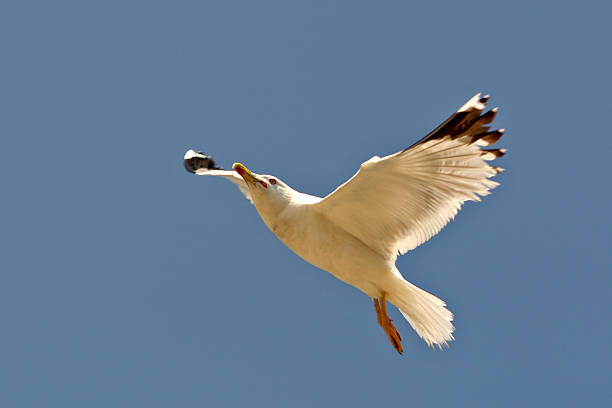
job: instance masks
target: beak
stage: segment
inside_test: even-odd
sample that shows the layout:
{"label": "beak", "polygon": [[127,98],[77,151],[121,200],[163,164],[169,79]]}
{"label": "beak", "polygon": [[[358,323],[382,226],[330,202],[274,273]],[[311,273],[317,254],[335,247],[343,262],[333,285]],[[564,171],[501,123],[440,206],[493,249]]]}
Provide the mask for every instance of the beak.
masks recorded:
{"label": "beak", "polygon": [[242,164],[240,163],[234,163],[232,167],[245,181],[248,185],[249,182],[254,183],[258,183],[260,182],[254,174],[247,168]]}

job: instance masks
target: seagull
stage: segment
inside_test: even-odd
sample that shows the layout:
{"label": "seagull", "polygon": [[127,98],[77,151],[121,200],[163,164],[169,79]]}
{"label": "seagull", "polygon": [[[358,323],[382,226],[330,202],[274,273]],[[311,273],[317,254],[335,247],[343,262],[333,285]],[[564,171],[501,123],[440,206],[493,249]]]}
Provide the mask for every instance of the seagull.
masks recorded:
{"label": "seagull", "polygon": [[504,133],[503,129],[489,131],[489,125],[495,118],[498,108],[485,111],[489,96],[478,93],[469,100],[442,124],[410,147],[385,157],[375,156],[363,163],[353,176],[327,196],[322,198],[297,191],[275,176],[254,173],[241,163],[234,163],[231,170],[221,169],[209,155],[189,149],[184,156],[185,169],[197,175],[218,176],[233,182],[254,206],[265,224],[286,246],[306,261],[372,297],[378,323],[398,353],[403,353],[400,334],[387,313],[387,301],[396,307],[428,346],[441,348],[454,340],[453,314],[446,308],[445,302],[405,280],[395,265],[396,257],[414,249],[436,235],[457,213],[465,201],[478,201],[500,183],[488,179],[502,172],[502,168],[490,165],[489,161],[503,156],[506,150],[484,148],[497,142]]}

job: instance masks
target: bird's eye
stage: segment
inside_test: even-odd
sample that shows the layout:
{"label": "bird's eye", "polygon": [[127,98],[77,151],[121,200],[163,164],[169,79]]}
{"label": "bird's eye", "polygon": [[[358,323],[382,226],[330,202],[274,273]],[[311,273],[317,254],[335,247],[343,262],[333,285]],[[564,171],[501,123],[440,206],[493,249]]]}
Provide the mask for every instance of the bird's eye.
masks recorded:
{"label": "bird's eye", "polygon": [[270,181],[270,183],[274,185],[278,183],[277,182],[276,179],[272,178],[268,180]]}

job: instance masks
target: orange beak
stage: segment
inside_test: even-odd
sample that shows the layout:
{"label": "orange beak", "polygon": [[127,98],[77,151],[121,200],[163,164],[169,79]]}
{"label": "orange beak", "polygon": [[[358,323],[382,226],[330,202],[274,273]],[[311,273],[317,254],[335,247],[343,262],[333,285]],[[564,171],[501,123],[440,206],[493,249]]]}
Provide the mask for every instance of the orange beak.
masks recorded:
{"label": "orange beak", "polygon": [[243,164],[239,163],[234,163],[232,167],[234,171],[235,171],[244,179],[246,183],[259,183],[265,188],[267,188],[267,183],[264,181],[259,179],[247,168]]}

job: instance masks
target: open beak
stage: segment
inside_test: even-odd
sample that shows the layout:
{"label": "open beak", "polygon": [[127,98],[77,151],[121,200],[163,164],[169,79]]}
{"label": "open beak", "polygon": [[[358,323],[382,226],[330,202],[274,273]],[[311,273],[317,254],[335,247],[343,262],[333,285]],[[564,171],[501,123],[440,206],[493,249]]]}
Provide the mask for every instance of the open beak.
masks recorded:
{"label": "open beak", "polygon": [[240,163],[234,163],[232,167],[245,181],[247,183],[260,183],[263,187],[267,188],[267,184],[263,181],[258,179],[250,170]]}

